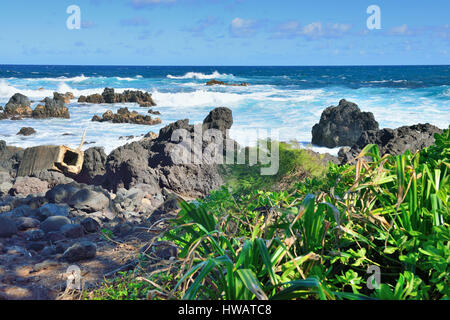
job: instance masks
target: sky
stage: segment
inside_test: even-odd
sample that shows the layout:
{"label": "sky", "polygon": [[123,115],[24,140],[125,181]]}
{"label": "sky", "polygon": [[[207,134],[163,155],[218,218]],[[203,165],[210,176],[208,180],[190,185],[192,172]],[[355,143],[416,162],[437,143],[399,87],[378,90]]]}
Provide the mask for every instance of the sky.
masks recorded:
{"label": "sky", "polygon": [[[297,65],[409,65],[450,64],[450,1],[446,0],[283,0],[272,1],[260,0],[44,0],[37,1],[21,0],[0,0],[0,64],[120,65]],[[67,21],[74,22],[73,11],[66,12],[71,4],[80,8],[80,29],[67,28]],[[379,19],[373,20],[373,11],[367,12],[370,5],[376,5],[380,11]],[[372,25],[379,20],[380,29],[368,29],[368,18]]]}

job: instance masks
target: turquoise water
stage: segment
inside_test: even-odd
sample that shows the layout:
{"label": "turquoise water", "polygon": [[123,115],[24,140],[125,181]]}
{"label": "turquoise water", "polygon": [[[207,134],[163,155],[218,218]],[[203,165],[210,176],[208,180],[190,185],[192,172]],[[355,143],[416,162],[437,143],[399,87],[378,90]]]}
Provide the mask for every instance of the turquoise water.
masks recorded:
{"label": "turquoise water", "polygon": [[[11,121],[7,120],[0,121],[0,138],[9,144],[24,147],[45,144],[65,144],[74,148],[79,144],[83,130],[87,129],[85,148],[93,146],[104,146],[107,152],[132,140],[120,139],[121,136],[136,136],[135,140],[150,131],[158,132],[161,127],[176,120],[188,118],[194,123],[202,121],[209,111],[215,107],[226,106],[233,110],[234,122],[230,135],[244,145],[255,143],[256,139],[271,135],[282,140],[295,140],[307,147],[311,139],[311,128],[319,119],[324,108],[336,104],[343,98],[357,103],[363,111],[372,111],[381,127],[395,127],[427,122],[443,128],[450,124],[450,66],[322,67],[128,67],[88,66],[10,66],[0,65],[0,105],[4,105],[14,93],[21,92],[36,102],[47,96],[52,96],[53,91],[65,92],[70,91],[76,96],[101,93],[106,86],[116,88],[118,92],[128,89],[149,90],[158,106],[153,109],[160,111],[163,124],[156,126],[147,126],[91,122],[92,115],[104,113],[108,108],[114,111],[125,105],[82,105],[73,100],[68,106],[72,119],[59,119]],[[250,87],[204,86],[210,78],[230,82],[250,82]],[[24,126],[34,127],[38,134],[28,137],[20,137],[15,134]],[[146,114],[146,109],[127,103],[127,108]],[[336,153],[336,149],[331,150],[311,146],[315,150]]]}

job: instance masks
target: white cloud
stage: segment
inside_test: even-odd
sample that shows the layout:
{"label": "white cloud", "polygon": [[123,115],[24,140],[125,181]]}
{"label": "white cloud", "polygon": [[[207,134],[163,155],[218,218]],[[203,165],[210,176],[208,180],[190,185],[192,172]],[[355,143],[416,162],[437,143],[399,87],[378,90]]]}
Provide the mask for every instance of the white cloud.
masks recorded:
{"label": "white cloud", "polygon": [[177,1],[175,0],[131,0],[131,5],[135,8],[142,8],[154,5],[163,4],[173,3]]}
{"label": "white cloud", "polygon": [[403,24],[403,25],[391,28],[388,33],[392,35],[403,35],[407,34],[409,30],[407,25],[405,24]]}
{"label": "white cloud", "polygon": [[230,32],[233,36],[238,37],[242,37],[249,36],[254,34],[258,28],[258,24],[257,21],[253,20],[246,20],[242,18],[237,17],[232,20],[230,27]]}

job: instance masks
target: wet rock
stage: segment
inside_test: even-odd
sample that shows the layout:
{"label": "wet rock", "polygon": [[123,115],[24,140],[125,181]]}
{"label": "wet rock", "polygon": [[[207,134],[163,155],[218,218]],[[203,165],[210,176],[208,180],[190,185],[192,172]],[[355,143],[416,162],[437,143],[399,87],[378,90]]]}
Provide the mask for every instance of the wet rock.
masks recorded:
{"label": "wet rock", "polygon": [[89,217],[82,219],[81,223],[80,223],[86,233],[94,233],[100,230],[100,223],[96,220],[92,218]]}
{"label": "wet rock", "polygon": [[87,97],[82,95],[81,95],[78,100],[78,103],[86,103],[87,101]]}
{"label": "wet rock", "polygon": [[251,84],[247,83],[243,82],[244,83],[232,83],[232,84],[221,81],[220,80],[212,79],[213,80],[209,80],[206,84],[208,86],[218,85],[235,86],[248,86]]}
{"label": "wet rock", "polygon": [[333,148],[339,146],[352,146],[359,138],[364,131],[371,130],[378,130],[378,123],[371,112],[361,112],[358,106],[354,103],[342,99],[337,106],[331,106],[324,110],[320,118],[320,122],[313,127],[312,132],[312,144]]}
{"label": "wet rock", "polygon": [[32,114],[32,110],[30,106],[31,104],[30,100],[25,96],[19,93],[17,93],[13,95],[5,106],[4,111],[5,115],[10,116],[29,116]]}
{"label": "wet rock", "polygon": [[3,217],[0,216],[0,238],[7,238],[12,236],[16,234],[18,231],[15,221],[9,218]]}
{"label": "wet rock", "polygon": [[33,129],[35,128],[29,127],[22,127],[18,133],[16,134],[18,135],[29,136],[34,134],[37,132]]}
{"label": "wet rock", "polygon": [[45,194],[48,190],[48,183],[37,178],[33,177],[18,177],[15,181],[10,193],[14,195],[20,195],[25,197],[31,194]]}
{"label": "wet rock", "polygon": [[68,224],[61,227],[60,231],[65,237],[70,238],[79,238],[83,236],[83,229],[81,225],[77,224]]}
{"label": "wet rock", "polygon": [[47,97],[43,101],[46,105],[39,105],[33,110],[32,115],[33,118],[43,119],[46,118],[64,118],[69,119],[70,117],[69,111],[65,104],[65,98],[61,95],[55,92],[53,99]]}
{"label": "wet rock", "polygon": [[92,242],[88,241],[82,241],[76,243],[70,247],[63,253],[62,258],[62,259],[67,261],[69,262],[73,262],[94,258],[96,255],[97,246]]}
{"label": "wet rock", "polygon": [[[94,94],[86,97],[86,101],[85,102],[89,103],[100,104],[105,103],[103,96],[99,94]],[[80,103],[80,100],[79,101]]]}
{"label": "wet rock", "polygon": [[154,125],[159,124],[162,122],[160,118],[154,118],[154,119],[150,116],[146,115],[142,115],[135,111],[130,112],[127,108],[120,108],[116,114],[113,114],[111,110],[106,111],[102,116],[102,119],[98,116],[93,116],[92,121],[104,122],[123,123],[129,123],[145,125]]}
{"label": "wet rock", "polygon": [[346,148],[342,148],[339,151],[339,158],[342,163],[351,163],[354,159],[362,150],[367,144],[375,144],[379,146],[380,155],[388,154],[397,155],[403,154],[407,150],[414,152],[420,150],[433,144],[435,140],[434,137],[435,133],[441,134],[442,130],[430,124],[426,123],[427,124],[418,124],[410,126],[403,126],[396,129],[391,129],[387,128],[375,131],[373,130],[364,132],[357,141],[350,149]]}
{"label": "wet rock", "polygon": [[67,224],[71,224],[71,222],[67,217],[61,216],[53,216],[49,217],[41,223],[41,230],[42,230],[46,233],[48,233],[54,231],[58,231],[62,228],[61,227]]}

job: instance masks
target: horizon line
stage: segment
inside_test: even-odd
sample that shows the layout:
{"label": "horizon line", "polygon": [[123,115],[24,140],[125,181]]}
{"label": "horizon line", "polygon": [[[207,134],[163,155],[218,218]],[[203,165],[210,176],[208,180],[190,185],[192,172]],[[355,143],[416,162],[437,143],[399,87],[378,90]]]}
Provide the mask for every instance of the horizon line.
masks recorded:
{"label": "horizon line", "polygon": [[356,65],[302,65],[166,65],[164,64],[146,65],[106,64],[0,64],[0,66],[63,66],[86,67],[92,66],[101,67],[99,66],[108,67],[390,67],[427,66],[450,66],[450,64],[378,64]]}

